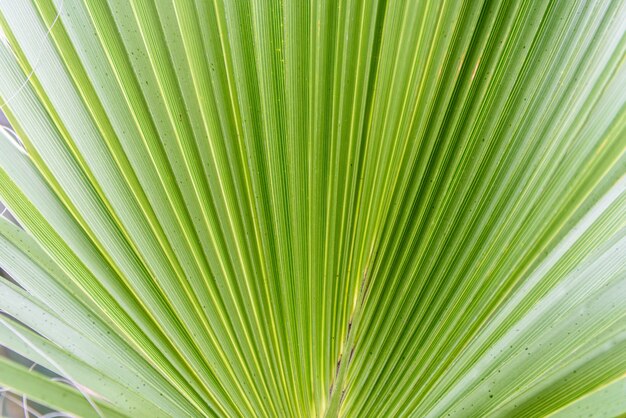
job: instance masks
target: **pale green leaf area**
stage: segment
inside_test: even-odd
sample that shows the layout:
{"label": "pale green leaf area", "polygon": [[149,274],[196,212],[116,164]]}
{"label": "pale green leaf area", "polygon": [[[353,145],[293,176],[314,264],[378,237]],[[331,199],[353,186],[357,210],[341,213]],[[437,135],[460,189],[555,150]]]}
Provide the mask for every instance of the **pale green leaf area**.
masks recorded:
{"label": "pale green leaf area", "polygon": [[0,387],[78,417],[544,417],[611,417],[626,414],[626,0],[0,0],[0,102],[13,128],[0,133],[0,199],[22,227],[0,218],[0,265],[19,285],[0,280],[0,344],[64,378],[55,379],[6,359],[0,359]]}

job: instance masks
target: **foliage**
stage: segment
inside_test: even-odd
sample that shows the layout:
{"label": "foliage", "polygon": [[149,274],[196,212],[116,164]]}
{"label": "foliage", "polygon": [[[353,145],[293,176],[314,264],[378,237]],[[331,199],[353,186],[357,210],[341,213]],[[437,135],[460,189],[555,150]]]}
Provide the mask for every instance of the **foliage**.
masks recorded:
{"label": "foliage", "polygon": [[3,44],[0,48],[0,96],[16,134],[5,132],[0,141],[0,196],[24,229],[0,219],[0,265],[21,285],[0,281],[0,343],[68,379],[61,383],[7,360],[0,360],[0,385],[49,406],[81,416],[416,416],[574,416],[591,411],[599,417],[626,413],[626,1],[580,1],[223,0],[0,0]]}

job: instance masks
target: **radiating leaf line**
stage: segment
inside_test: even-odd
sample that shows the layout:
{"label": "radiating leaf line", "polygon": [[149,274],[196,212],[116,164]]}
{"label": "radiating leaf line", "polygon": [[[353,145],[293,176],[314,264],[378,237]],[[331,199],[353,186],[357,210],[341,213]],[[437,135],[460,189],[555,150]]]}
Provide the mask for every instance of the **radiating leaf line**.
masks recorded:
{"label": "radiating leaf line", "polygon": [[[0,343],[89,390],[105,416],[537,416],[578,414],[601,402],[597,412],[609,416],[624,412],[619,396],[624,369],[623,250],[626,154],[626,4],[622,1],[413,1],[340,1],[106,0],[0,0],[0,25],[2,29],[0,95],[9,100],[5,111],[25,149],[0,133],[0,197],[25,230],[0,220],[0,264],[20,286],[0,282],[2,318]],[[2,359],[3,383],[35,400],[79,415],[98,416],[74,389]]]}

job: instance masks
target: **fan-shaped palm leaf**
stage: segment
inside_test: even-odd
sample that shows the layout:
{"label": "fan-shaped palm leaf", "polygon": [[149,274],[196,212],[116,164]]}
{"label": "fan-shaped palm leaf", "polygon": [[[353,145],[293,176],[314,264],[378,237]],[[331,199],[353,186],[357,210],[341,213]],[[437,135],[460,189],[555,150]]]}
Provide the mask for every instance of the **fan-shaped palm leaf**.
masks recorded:
{"label": "fan-shaped palm leaf", "polygon": [[600,417],[626,413],[626,1],[234,0],[1,0],[0,96],[16,134],[6,131],[0,141],[0,196],[24,228],[0,221],[0,264],[20,286],[0,281],[0,343],[63,377],[55,380],[7,360],[0,360],[0,384],[43,404],[81,416],[381,416],[573,416],[590,410]]}

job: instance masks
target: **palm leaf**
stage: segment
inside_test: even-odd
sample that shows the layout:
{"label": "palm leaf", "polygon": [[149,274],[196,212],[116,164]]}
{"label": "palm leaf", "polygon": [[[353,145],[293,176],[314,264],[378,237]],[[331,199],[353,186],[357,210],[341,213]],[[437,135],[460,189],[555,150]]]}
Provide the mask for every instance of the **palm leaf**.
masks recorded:
{"label": "palm leaf", "polygon": [[0,0],[0,95],[14,131],[0,137],[0,197],[22,226],[0,219],[0,264],[20,286],[0,281],[0,343],[64,378],[54,380],[4,359],[0,361],[0,385],[54,408],[82,416],[574,416],[592,411],[605,417],[626,413],[626,328],[626,3],[622,1],[298,1],[148,0]]}

